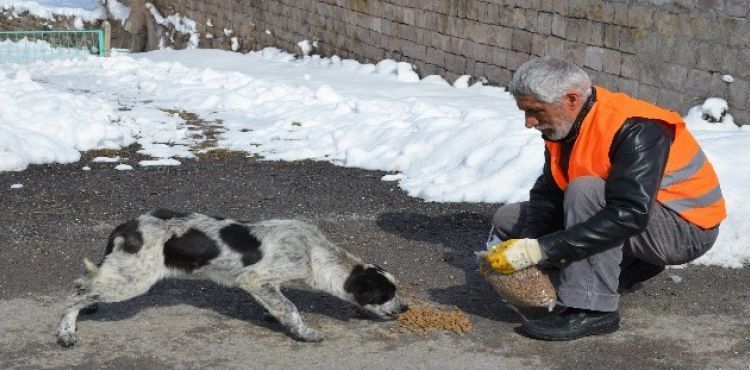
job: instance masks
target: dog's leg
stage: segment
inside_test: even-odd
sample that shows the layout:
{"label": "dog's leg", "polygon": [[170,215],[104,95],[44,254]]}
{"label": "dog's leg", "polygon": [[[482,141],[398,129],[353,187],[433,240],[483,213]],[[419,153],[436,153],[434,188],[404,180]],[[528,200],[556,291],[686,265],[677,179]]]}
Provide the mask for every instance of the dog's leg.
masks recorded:
{"label": "dog's leg", "polygon": [[309,327],[303,322],[299,313],[295,305],[283,295],[278,286],[267,282],[261,283],[254,283],[251,278],[239,279],[239,286],[246,291],[288,330],[295,339],[308,342],[317,342],[324,339],[323,335],[317,331]]}
{"label": "dog's leg", "polygon": [[66,347],[72,346],[75,342],[76,321],[79,314],[80,310],[88,306],[97,302],[99,300],[95,296],[77,291],[66,302],[61,321],[57,335],[57,341],[59,345]]}
{"label": "dog's leg", "polygon": [[75,344],[76,321],[81,310],[100,302],[120,302],[140,295],[146,292],[157,280],[152,272],[139,274],[133,270],[126,273],[105,264],[100,269],[90,268],[86,275],[76,281],[73,294],[67,299],[57,335],[57,342],[62,346],[67,347]]}

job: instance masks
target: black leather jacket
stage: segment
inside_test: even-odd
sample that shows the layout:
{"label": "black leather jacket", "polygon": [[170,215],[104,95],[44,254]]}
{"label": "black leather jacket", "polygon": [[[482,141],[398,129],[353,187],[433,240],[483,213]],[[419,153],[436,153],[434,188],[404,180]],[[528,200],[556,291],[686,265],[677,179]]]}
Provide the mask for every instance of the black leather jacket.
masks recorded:
{"label": "black leather jacket", "polygon": [[[527,221],[522,237],[538,238],[539,244],[551,264],[581,259],[619,245],[628,238],[643,232],[647,224],[665,168],[674,133],[668,126],[660,121],[640,118],[629,118],[615,136],[609,152],[611,168],[605,187],[606,206],[585,222],[563,229],[563,192],[556,184],[551,173],[549,152],[545,150],[545,162],[543,173],[537,180],[531,191]],[[561,165],[566,169],[570,151],[576,141],[581,122],[597,97],[593,87],[591,96],[584,106],[568,136],[560,141],[562,145]]]}

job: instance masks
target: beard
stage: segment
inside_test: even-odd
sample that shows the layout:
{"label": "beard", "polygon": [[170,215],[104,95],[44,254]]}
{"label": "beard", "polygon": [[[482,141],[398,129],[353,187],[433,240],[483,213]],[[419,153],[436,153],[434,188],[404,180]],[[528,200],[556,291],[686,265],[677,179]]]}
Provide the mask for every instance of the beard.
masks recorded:
{"label": "beard", "polygon": [[538,130],[542,135],[542,139],[549,141],[558,141],[563,139],[567,136],[571,129],[574,122],[565,120],[561,120],[554,123],[541,124],[534,127],[534,129]]}

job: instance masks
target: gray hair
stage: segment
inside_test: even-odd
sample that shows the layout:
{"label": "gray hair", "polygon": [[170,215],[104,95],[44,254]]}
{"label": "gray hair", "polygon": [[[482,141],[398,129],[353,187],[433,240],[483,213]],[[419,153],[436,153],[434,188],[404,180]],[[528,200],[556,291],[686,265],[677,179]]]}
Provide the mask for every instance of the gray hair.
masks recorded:
{"label": "gray hair", "polygon": [[585,98],[589,97],[592,83],[586,72],[574,64],[563,60],[547,57],[531,60],[521,65],[515,73],[508,87],[508,91],[516,98],[526,95],[531,95],[542,102],[553,103],[561,101],[564,95],[571,90],[579,93]]}

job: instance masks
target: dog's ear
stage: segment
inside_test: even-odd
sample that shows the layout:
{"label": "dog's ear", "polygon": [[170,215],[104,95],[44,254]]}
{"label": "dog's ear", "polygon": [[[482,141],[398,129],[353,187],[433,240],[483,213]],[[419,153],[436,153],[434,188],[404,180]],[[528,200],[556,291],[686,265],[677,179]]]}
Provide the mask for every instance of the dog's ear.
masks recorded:
{"label": "dog's ear", "polygon": [[395,294],[396,288],[395,284],[382,274],[384,270],[369,266],[357,265],[351,272],[344,285],[344,290],[352,295],[357,303],[363,306],[371,304],[381,304],[386,302],[393,298]]}
{"label": "dog's ear", "polygon": [[84,256],[84,262],[85,274],[88,275],[95,275],[98,271],[98,267],[93,263],[86,258]]}

